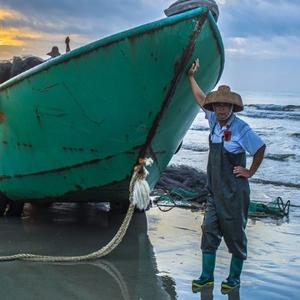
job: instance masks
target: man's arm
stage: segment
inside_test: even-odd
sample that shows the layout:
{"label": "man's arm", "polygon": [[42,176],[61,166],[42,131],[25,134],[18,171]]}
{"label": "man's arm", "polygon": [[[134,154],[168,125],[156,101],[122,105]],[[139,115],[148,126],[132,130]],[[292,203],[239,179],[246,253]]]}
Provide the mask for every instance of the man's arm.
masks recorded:
{"label": "man's arm", "polygon": [[257,170],[261,164],[262,160],[263,160],[266,147],[265,143],[263,146],[259,148],[255,154],[254,154],[252,163],[250,169],[245,168],[241,166],[238,166],[234,167],[233,173],[237,176],[235,177],[244,177],[248,178],[254,175]]}
{"label": "man's arm", "polygon": [[188,72],[188,77],[193,94],[197,103],[203,108],[204,101],[205,99],[205,95],[204,93],[197,83],[194,77],[194,74],[198,71],[199,65],[199,59],[196,59],[196,60],[192,65]]}

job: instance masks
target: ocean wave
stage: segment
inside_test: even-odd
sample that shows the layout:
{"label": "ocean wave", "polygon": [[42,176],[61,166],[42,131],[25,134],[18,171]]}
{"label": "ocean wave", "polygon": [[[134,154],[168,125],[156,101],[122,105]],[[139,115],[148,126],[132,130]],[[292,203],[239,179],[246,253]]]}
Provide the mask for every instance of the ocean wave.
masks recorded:
{"label": "ocean wave", "polygon": [[296,155],[294,154],[273,154],[269,153],[271,154],[267,154],[266,153],[265,158],[272,160],[279,161],[288,161],[290,158],[295,159],[296,157]]}
{"label": "ocean wave", "polygon": [[300,133],[293,133],[289,135],[291,137],[300,138]]}
{"label": "ocean wave", "polygon": [[253,183],[266,184],[266,185],[269,184],[276,186],[281,186],[295,188],[300,188],[300,184],[297,183],[287,182],[276,181],[268,180],[253,178],[249,180]]}
{"label": "ocean wave", "polygon": [[183,149],[188,150],[194,151],[197,152],[206,152],[210,149],[209,148],[204,146],[204,147],[197,144],[191,143],[189,144],[183,144],[182,147]]}
{"label": "ocean wave", "polygon": [[300,112],[300,105],[285,105],[267,104],[248,104],[250,105],[245,105],[245,108],[249,108],[259,110],[272,111],[276,111],[295,112]]}
{"label": "ocean wave", "polygon": [[251,104],[249,105],[245,105],[245,110],[239,113],[241,115],[253,118],[279,119],[300,120],[300,106],[296,105],[286,105],[264,104]]}
{"label": "ocean wave", "polygon": [[295,120],[299,121],[300,119],[300,113],[296,113],[278,112],[273,112],[259,111],[261,112],[253,111],[242,111],[244,112],[239,112],[239,116],[240,115],[252,118],[256,118],[275,119],[284,119]]}
{"label": "ocean wave", "polygon": [[209,127],[207,127],[199,125],[193,125],[190,129],[190,130],[201,131],[209,131]]}

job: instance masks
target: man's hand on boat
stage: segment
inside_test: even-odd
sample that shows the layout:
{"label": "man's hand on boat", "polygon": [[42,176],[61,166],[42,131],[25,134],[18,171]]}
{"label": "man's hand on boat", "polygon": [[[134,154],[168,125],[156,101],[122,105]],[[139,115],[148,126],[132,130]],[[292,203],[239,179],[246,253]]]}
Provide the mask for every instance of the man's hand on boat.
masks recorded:
{"label": "man's hand on boat", "polygon": [[198,71],[199,67],[199,59],[197,58],[193,63],[190,68],[188,72],[188,76],[191,77],[193,77],[196,72]]}
{"label": "man's hand on boat", "polygon": [[199,59],[197,58],[193,63],[189,70],[187,75],[188,77],[192,92],[196,101],[200,106],[203,110],[203,106],[205,99],[205,95],[201,88],[196,81],[194,77],[194,76],[197,72],[199,68]]}

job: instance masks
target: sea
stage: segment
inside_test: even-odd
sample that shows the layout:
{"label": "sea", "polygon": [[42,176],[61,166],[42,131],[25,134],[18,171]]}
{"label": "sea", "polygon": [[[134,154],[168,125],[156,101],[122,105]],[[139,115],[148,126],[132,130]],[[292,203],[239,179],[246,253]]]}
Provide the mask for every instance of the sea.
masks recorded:
{"label": "sea", "polygon": [[[249,124],[264,140],[267,146],[265,158],[256,174],[250,179],[251,193],[251,200],[268,203],[280,196],[285,204],[289,200],[291,204],[288,218],[249,218],[247,226],[248,248],[248,258],[245,263],[241,279],[241,287],[230,294],[224,296],[220,290],[220,283],[227,277],[230,263],[230,255],[223,241],[217,252],[214,288],[194,294],[191,289],[191,281],[201,274],[201,226],[204,214],[202,210],[177,208],[164,212],[154,205],[144,213],[135,213],[121,244],[111,253],[102,259],[78,263],[37,263],[22,261],[14,261],[0,262],[0,298],[4,300],[53,300],[103,300],[161,300],[165,299],[238,300],[298,300],[300,293],[300,131],[300,94],[279,94],[242,92],[245,108],[238,116]],[[93,204],[60,203],[44,207],[26,205],[23,218],[0,218],[0,256],[21,253],[30,253],[46,255],[83,255],[97,250],[107,244],[116,233],[124,218],[124,214],[110,211],[105,203]],[[185,137],[181,149],[171,160],[169,164],[188,165],[205,172],[208,156],[208,125],[203,112],[200,111]],[[249,166],[251,162],[251,157],[247,157]]]}

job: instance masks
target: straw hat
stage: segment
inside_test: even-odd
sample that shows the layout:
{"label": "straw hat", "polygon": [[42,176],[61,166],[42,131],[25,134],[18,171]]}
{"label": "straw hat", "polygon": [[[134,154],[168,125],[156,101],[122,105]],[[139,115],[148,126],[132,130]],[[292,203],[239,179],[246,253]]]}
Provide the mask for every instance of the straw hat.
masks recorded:
{"label": "straw hat", "polygon": [[217,91],[215,91],[208,93],[205,99],[203,107],[208,110],[213,111],[213,108],[212,104],[215,103],[226,103],[233,104],[233,110],[234,112],[238,112],[243,110],[243,104],[242,99],[240,95],[236,93],[231,91],[229,86],[224,85],[220,85]]}
{"label": "straw hat", "polygon": [[52,51],[46,54],[50,56],[52,57],[55,57],[60,55],[59,50],[57,46],[53,46],[51,50]]}

